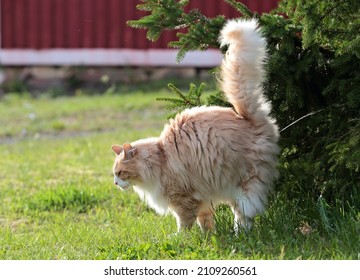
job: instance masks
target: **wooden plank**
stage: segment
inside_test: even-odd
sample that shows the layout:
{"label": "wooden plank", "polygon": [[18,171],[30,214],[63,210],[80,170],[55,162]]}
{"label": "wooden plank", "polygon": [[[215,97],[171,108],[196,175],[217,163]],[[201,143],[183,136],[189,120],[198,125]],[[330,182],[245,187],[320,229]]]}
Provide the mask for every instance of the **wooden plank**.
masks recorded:
{"label": "wooden plank", "polygon": [[14,33],[13,28],[14,26],[12,21],[14,17],[13,14],[14,11],[13,6],[13,1],[11,0],[1,0],[1,47],[4,48],[12,48],[13,46],[13,35]]}
{"label": "wooden plank", "polygon": [[95,36],[94,37],[95,23],[94,13],[95,5],[95,1],[93,0],[82,0],[81,7],[82,7],[81,26],[82,26],[81,31],[82,29],[81,36],[81,47],[86,48],[90,48],[94,46],[94,42]]}
{"label": "wooden plank", "polygon": [[63,0],[54,0],[54,23],[53,27],[54,39],[54,47],[57,48],[64,48],[66,45],[65,40],[66,28],[65,24],[66,20],[65,13],[65,8],[66,2]]}
{"label": "wooden plank", "polygon": [[120,34],[121,24],[120,13],[121,7],[122,5],[120,1],[116,0],[109,0],[108,7],[107,7],[109,15],[107,18],[108,22],[107,24],[108,40],[108,47],[111,48],[116,48],[120,47],[120,43],[121,37],[120,39],[121,32]]}
{"label": "wooden plank", "polygon": [[156,67],[160,66],[169,67],[213,67],[220,64],[222,56],[218,50],[197,51],[188,53],[180,64],[176,63],[177,50],[169,49],[151,49],[147,50],[131,49],[92,49],[44,49],[40,50],[24,49],[9,49],[0,51],[0,60],[3,65],[21,66],[28,65],[50,65],[54,66],[61,65],[74,65],[85,66],[89,65],[96,66],[147,66]]}
{"label": "wooden plank", "polygon": [[54,9],[53,11],[54,2],[53,1],[45,0],[41,0],[39,3],[39,7],[41,12],[40,15],[40,19],[41,23],[40,30],[41,48],[51,48],[55,46],[53,38],[54,33],[53,18]]}
{"label": "wooden plank", "polygon": [[122,46],[125,48],[136,48],[135,42],[135,38],[138,40],[144,40],[139,36],[139,29],[129,28],[127,27],[126,22],[127,21],[133,19],[134,19],[135,12],[134,8],[136,4],[135,5],[134,1],[128,0],[123,0],[122,15],[122,26],[124,31],[123,42]]}
{"label": "wooden plank", "polygon": [[25,30],[25,4],[24,0],[16,0],[18,1],[14,1],[14,7],[13,5],[14,11],[14,17],[13,21],[14,27],[15,37],[14,35],[13,41],[14,47],[18,48],[22,48],[26,47],[25,42],[26,37]]}
{"label": "wooden plank", "polygon": [[39,10],[38,0],[28,0],[27,13],[28,14],[27,19],[27,30],[26,34],[27,42],[27,48],[33,48],[35,49],[40,48],[40,41],[39,30],[40,24],[39,17],[39,13],[38,8]]}
{"label": "wooden plank", "polygon": [[81,47],[80,40],[81,33],[80,22],[80,0],[67,0],[66,3],[65,9],[67,18],[66,21],[66,28],[65,47],[68,48],[79,48]]}
{"label": "wooden plank", "polygon": [[102,0],[104,1],[95,1],[95,13],[94,20],[95,26],[94,26],[95,34],[95,38],[94,46],[92,47],[99,48],[105,48],[106,46],[106,21],[107,13],[106,15],[107,0]]}

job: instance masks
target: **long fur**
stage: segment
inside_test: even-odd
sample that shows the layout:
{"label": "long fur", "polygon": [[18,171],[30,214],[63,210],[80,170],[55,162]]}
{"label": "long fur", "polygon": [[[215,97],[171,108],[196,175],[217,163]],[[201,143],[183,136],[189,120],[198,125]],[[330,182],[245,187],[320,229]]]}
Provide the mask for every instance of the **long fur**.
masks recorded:
{"label": "long fur", "polygon": [[255,21],[230,20],[223,28],[219,37],[221,45],[229,45],[221,66],[220,84],[224,93],[235,109],[219,107],[200,107],[184,110],[168,123],[159,137],[141,140],[122,146],[112,146],[117,155],[113,169],[116,184],[122,187],[132,184],[140,197],[160,214],[172,213],[176,217],[179,230],[191,227],[196,220],[203,229],[210,229],[214,227],[213,210],[219,203],[226,203],[232,208],[235,218],[235,227],[241,226],[247,228],[251,226],[254,216],[266,210],[267,196],[277,175],[276,164],[279,151],[278,144],[278,129],[273,119],[269,116],[270,105],[263,96],[264,65],[266,57],[266,43],[259,30]]}

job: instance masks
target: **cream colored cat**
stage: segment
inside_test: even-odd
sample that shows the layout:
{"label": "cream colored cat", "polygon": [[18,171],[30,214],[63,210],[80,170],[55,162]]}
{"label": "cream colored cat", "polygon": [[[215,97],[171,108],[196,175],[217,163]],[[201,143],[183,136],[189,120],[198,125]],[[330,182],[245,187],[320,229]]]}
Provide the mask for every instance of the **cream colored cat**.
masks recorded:
{"label": "cream colored cat", "polygon": [[202,229],[210,229],[214,227],[213,210],[219,203],[226,203],[232,208],[235,218],[235,229],[239,225],[245,228],[249,228],[255,215],[264,211],[271,186],[277,175],[276,165],[279,149],[277,144],[279,135],[275,121],[269,116],[270,108],[263,95],[262,85],[264,74],[263,64],[266,58],[266,42],[258,30],[256,21],[231,20],[227,22],[220,34],[221,46],[228,45],[228,51],[222,62],[220,82],[223,91],[235,109],[219,107],[198,107],[186,110],[179,114],[166,125],[160,137],[140,140],[123,146],[115,145],[111,147],[117,156],[113,168],[115,184],[123,189],[133,186],[138,195],[160,214],[172,213],[177,219],[178,230],[190,228],[196,220]]}

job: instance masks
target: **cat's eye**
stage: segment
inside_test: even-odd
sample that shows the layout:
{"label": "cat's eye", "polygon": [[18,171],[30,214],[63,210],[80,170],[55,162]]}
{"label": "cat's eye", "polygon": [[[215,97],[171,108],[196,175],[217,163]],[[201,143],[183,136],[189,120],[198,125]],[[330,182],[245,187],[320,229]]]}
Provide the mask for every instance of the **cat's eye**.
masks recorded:
{"label": "cat's eye", "polygon": [[116,174],[118,178],[119,176],[120,178],[120,176],[122,172],[121,170]]}

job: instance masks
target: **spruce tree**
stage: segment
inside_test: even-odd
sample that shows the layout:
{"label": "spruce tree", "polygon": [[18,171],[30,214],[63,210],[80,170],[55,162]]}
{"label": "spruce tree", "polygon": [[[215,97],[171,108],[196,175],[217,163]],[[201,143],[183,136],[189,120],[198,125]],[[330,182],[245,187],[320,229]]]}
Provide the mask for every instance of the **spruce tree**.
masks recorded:
{"label": "spruce tree", "polygon": [[[309,194],[315,197],[321,195],[332,201],[343,199],[352,200],[360,209],[359,199],[354,202],[354,190],[358,190],[360,186],[360,22],[360,0],[284,0],[279,2],[279,6],[276,10],[259,15],[250,11],[245,5],[235,0],[224,0],[240,13],[242,18],[257,18],[268,41],[267,79],[264,85],[265,92],[273,107],[273,114],[282,130],[281,137],[282,154],[280,164],[281,177],[278,186],[296,195],[296,186],[308,189]],[[169,43],[169,47],[179,48],[178,58],[179,62],[189,50],[204,50],[210,47],[219,48],[218,34],[226,19],[222,14],[210,19],[197,10],[184,11],[190,0],[142,0],[142,4],[138,5],[138,9],[148,11],[148,15],[140,19],[128,21],[131,27],[147,29],[147,38],[156,41],[164,30],[178,30],[177,36],[178,40]],[[179,98],[174,99],[168,98],[171,109],[180,110],[186,107],[202,105],[212,105],[229,106],[219,92],[204,100],[200,98],[203,86],[197,87],[192,84],[188,93],[182,93],[172,84],[171,89]]]}

